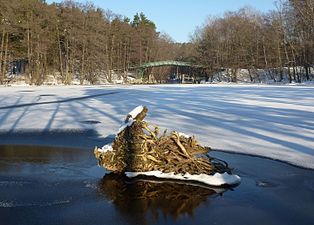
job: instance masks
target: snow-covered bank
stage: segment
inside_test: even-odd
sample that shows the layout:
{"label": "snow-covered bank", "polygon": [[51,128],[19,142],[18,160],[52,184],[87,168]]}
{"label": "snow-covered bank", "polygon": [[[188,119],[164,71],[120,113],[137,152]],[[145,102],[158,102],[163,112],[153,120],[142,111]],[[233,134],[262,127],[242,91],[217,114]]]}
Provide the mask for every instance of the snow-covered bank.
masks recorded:
{"label": "snow-covered bank", "polygon": [[169,129],[179,130],[189,135],[196,135],[203,145],[207,145],[215,149],[259,155],[291,163],[296,165],[314,169],[314,87],[304,86],[230,85],[179,85],[147,86],[123,86],[119,87],[107,86],[89,86],[85,87],[75,86],[49,87],[12,87],[0,88],[0,132],[15,132],[27,129],[32,129],[45,131],[62,130],[82,130],[93,129],[105,137],[115,132],[120,126],[125,114],[138,105],[147,105],[150,110],[147,120]]}

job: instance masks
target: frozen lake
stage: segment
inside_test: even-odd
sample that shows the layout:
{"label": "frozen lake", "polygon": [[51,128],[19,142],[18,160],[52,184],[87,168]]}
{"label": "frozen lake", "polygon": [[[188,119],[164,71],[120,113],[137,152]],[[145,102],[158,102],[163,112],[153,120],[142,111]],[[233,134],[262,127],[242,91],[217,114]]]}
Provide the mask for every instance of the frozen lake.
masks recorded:
{"label": "frozen lake", "polygon": [[[43,132],[47,134],[58,131],[70,133],[91,132],[105,140],[117,131],[126,114],[135,107],[141,104],[146,105],[149,109],[148,121],[169,130],[176,130],[191,135],[195,135],[202,144],[213,148],[231,152],[238,152],[267,157],[300,166],[314,169],[314,87],[306,86],[238,85],[156,85],[154,86],[72,86],[50,87],[14,87],[0,88],[0,143],[11,143],[19,132]],[[94,143],[90,141],[91,145],[101,145],[105,143]],[[31,139],[32,143],[43,141]],[[44,139],[49,142],[49,138]]]}

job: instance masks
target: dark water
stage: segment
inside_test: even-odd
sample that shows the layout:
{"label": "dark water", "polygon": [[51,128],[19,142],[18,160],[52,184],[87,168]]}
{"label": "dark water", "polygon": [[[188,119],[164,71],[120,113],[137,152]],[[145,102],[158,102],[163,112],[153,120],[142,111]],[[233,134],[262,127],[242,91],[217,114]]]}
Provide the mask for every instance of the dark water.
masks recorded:
{"label": "dark water", "polygon": [[67,224],[71,225],[88,224],[220,224],[228,225],[245,224],[314,224],[314,171],[294,167],[280,162],[254,157],[216,152],[212,154],[229,162],[242,179],[242,184],[232,190],[211,188],[172,182],[150,181],[142,179],[136,180],[131,180],[113,175],[104,175],[104,170],[98,167],[91,150],[60,148],[54,148],[26,146],[0,146],[0,224],[10,225],[37,224]]}

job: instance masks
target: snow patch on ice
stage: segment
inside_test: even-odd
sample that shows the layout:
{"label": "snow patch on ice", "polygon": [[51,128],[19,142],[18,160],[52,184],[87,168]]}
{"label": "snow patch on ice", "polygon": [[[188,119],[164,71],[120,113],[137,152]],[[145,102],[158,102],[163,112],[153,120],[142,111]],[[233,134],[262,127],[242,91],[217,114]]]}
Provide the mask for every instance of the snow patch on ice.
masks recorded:
{"label": "snow patch on ice", "polygon": [[151,171],[147,172],[125,172],[126,176],[130,178],[132,178],[140,175],[153,176],[157,177],[158,178],[173,179],[191,181],[195,181],[207,184],[208,185],[214,186],[231,185],[235,185],[240,183],[241,179],[238,175],[231,175],[227,173],[219,174],[221,173],[216,173],[213,175],[201,174],[197,175],[193,175],[188,173],[182,174],[174,174],[173,172],[169,173],[164,173],[160,171]]}

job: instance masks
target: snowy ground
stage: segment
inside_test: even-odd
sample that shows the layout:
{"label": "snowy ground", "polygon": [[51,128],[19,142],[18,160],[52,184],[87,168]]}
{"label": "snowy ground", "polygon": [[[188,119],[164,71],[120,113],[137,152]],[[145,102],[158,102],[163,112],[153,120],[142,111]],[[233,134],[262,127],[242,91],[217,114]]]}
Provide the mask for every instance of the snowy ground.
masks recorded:
{"label": "snowy ground", "polygon": [[170,130],[176,130],[191,135],[195,135],[200,142],[215,149],[252,154],[289,162],[296,165],[314,169],[314,87],[290,86],[234,85],[166,85],[162,86],[89,86],[85,87],[75,86],[45,87],[0,87],[0,133],[13,133],[29,129],[41,131],[68,130],[82,130],[93,129],[100,135],[105,137],[117,131],[126,114],[135,107],[141,104],[149,107],[149,113],[147,120]]}

